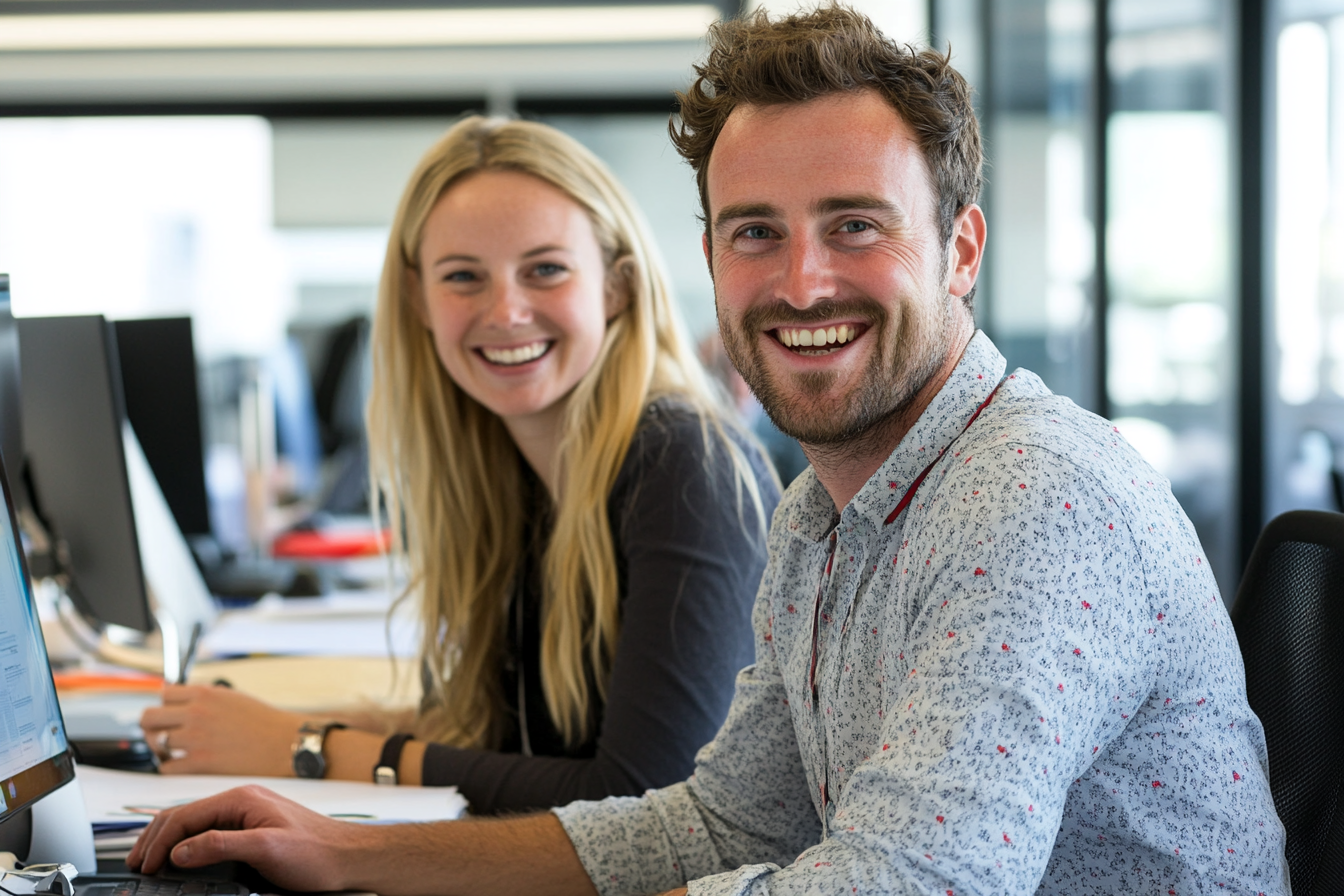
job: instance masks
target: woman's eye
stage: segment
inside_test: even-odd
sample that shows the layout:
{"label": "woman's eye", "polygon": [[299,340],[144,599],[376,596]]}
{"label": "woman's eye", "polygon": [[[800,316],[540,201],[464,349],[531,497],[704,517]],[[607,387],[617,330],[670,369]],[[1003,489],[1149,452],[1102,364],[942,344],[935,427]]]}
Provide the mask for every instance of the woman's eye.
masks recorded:
{"label": "woman's eye", "polygon": [[446,273],[443,278],[445,282],[466,283],[476,281],[475,273],[467,270],[459,270]]}
{"label": "woman's eye", "polygon": [[541,277],[549,277],[563,272],[565,269],[562,265],[555,263],[544,262],[537,265],[534,270],[534,274]]}

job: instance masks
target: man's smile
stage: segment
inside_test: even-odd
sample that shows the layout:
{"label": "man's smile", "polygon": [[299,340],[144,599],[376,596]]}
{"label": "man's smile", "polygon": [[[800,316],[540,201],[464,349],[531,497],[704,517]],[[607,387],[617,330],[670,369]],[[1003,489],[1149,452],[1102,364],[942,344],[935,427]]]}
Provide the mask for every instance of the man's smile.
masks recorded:
{"label": "man's smile", "polygon": [[841,346],[856,339],[866,331],[868,325],[858,324],[842,324],[817,327],[779,327],[770,332],[777,341],[797,354],[808,356],[828,354],[839,350]]}

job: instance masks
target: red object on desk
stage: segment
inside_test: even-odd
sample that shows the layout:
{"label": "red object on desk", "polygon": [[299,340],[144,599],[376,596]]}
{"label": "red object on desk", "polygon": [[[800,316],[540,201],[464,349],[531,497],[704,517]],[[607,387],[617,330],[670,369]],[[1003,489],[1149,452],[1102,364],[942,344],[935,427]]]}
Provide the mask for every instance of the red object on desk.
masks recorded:
{"label": "red object on desk", "polygon": [[276,538],[272,544],[272,555],[277,558],[291,558],[338,559],[374,555],[384,552],[390,544],[390,532],[385,530],[378,532],[338,533],[325,533],[314,531],[299,531],[286,533]]}
{"label": "red object on desk", "polygon": [[165,682],[161,676],[145,673],[132,672],[120,673],[103,673],[74,670],[75,671],[53,671],[52,677],[58,691],[116,691],[157,692],[163,689]]}

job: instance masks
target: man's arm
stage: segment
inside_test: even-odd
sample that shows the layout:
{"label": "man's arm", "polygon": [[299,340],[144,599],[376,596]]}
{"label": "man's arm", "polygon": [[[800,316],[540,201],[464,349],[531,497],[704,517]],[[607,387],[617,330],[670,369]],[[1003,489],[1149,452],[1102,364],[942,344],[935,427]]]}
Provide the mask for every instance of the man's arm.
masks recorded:
{"label": "man's arm", "polygon": [[197,868],[223,861],[245,861],[278,886],[303,891],[368,890],[386,896],[415,896],[419,894],[537,894],[541,896],[591,896],[595,891],[556,817],[546,814],[509,819],[398,825],[364,825],[335,820],[310,811],[263,788],[251,785],[164,812],[153,820],[130,853],[126,863],[133,870],[157,874],[170,860],[181,868]]}

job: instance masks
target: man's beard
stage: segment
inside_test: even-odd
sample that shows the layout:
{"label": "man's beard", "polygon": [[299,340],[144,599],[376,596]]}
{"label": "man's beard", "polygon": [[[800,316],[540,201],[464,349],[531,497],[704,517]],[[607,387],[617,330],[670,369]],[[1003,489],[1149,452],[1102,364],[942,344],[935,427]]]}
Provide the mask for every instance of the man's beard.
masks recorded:
{"label": "man's beard", "polygon": [[[828,301],[800,310],[782,301],[749,309],[737,323],[720,314],[720,329],[726,353],[778,429],[806,445],[836,447],[879,435],[885,424],[908,409],[922,389],[934,377],[946,359],[953,324],[952,303],[958,300],[948,295],[941,303],[921,296],[899,303],[899,322],[894,321],[883,306],[869,297]],[[874,342],[867,367],[847,394],[827,397],[838,376],[833,370],[787,375],[785,380],[767,370],[762,339],[774,339],[761,330],[767,320],[776,327],[805,326],[842,319],[860,319],[870,328],[860,337]]]}

